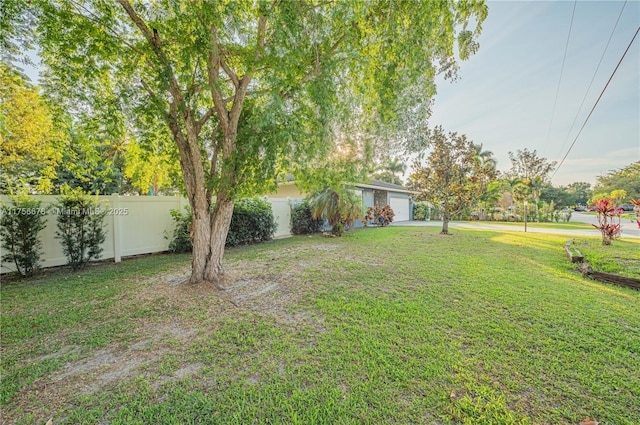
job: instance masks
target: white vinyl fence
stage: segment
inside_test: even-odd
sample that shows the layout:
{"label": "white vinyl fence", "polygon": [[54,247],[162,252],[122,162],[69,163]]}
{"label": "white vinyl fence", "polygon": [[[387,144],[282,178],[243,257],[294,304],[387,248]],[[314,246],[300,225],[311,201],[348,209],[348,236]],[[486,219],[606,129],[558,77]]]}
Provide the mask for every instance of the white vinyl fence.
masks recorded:
{"label": "white vinyl fence", "polygon": [[[103,206],[108,211],[105,220],[106,239],[103,245],[102,259],[112,259],[116,262],[120,262],[122,257],[167,251],[175,227],[170,212],[173,208],[184,212],[184,207],[188,205],[187,199],[181,197],[159,196],[125,196],[114,195],[98,197]],[[59,240],[54,237],[57,229],[56,210],[52,208],[46,216],[46,227],[40,234],[43,251],[41,267],[51,267],[67,264]],[[273,213],[278,225],[274,238],[290,236],[290,204],[299,201],[279,198],[266,198],[272,205]],[[57,203],[57,197],[52,195],[33,196],[42,201],[42,207],[47,208]],[[15,264],[2,262],[0,273],[15,272]],[[11,205],[8,196],[0,196],[0,204]]]}

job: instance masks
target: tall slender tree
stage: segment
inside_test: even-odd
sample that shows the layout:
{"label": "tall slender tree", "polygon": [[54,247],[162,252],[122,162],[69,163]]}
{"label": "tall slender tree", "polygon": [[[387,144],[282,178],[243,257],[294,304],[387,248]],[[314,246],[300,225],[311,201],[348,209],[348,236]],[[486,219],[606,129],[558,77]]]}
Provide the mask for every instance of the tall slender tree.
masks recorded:
{"label": "tall slender tree", "polygon": [[74,99],[71,107],[89,110],[104,102],[106,91],[117,95],[105,97],[128,114],[151,114],[164,120],[179,151],[182,179],[193,213],[193,253],[191,282],[220,282],[225,241],[236,197],[249,193],[258,193],[274,186],[278,173],[302,170],[330,149],[334,128],[348,129],[349,119],[355,112],[388,129],[397,126],[399,111],[407,107],[401,95],[407,87],[427,100],[434,94],[434,78],[436,74],[455,75],[458,69],[455,47],[463,60],[478,49],[476,40],[488,10],[482,1],[403,2],[389,1],[314,1],[172,1],[32,0],[30,14],[37,16],[39,41],[48,70],[49,87],[61,100]]}

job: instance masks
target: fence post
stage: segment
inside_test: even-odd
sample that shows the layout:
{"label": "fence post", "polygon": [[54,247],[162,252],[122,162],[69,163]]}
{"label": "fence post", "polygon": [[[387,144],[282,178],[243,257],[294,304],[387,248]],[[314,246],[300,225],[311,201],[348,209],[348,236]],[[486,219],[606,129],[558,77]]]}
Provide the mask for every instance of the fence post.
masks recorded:
{"label": "fence post", "polygon": [[111,211],[117,212],[112,214],[113,226],[112,230],[113,232],[114,259],[114,262],[121,262],[122,251],[121,242],[120,227],[121,229],[120,223],[121,215],[117,213],[120,205],[119,199],[119,195],[113,194],[111,197]]}

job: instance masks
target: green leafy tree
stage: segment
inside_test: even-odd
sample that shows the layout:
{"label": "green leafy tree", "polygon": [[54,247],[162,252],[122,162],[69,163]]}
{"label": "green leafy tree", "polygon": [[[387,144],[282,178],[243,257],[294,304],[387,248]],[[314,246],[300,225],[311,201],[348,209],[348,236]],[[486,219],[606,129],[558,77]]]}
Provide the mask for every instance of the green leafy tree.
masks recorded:
{"label": "green leafy tree", "polygon": [[455,133],[445,133],[442,127],[438,126],[429,133],[429,143],[432,149],[424,165],[418,163],[414,166],[415,171],[410,177],[410,188],[420,192],[417,199],[427,201],[441,209],[443,218],[443,224],[441,234],[449,234],[448,227],[449,222],[454,215],[475,204],[485,192],[488,185],[495,176],[495,168],[488,162],[482,163],[476,160],[477,151],[475,145],[463,135]]}
{"label": "green leafy tree", "polygon": [[476,152],[474,158],[482,164],[489,164],[495,168],[497,165],[497,161],[494,156],[493,152],[484,150],[482,142],[479,144],[474,144],[474,148]]}
{"label": "green leafy tree", "polygon": [[52,113],[36,88],[31,86],[20,74],[2,62],[0,66],[0,191],[6,193],[23,186],[32,192],[49,193],[52,189],[52,179],[56,176],[55,169],[61,158],[60,143],[63,137],[62,132],[55,126]]}
{"label": "green leafy tree", "polygon": [[530,151],[527,148],[508,153],[512,166],[509,172],[507,173],[509,177],[517,177],[524,181],[532,182],[538,180],[544,182],[548,181],[550,173],[555,169],[556,161],[549,162],[546,158],[539,157],[536,150]]}
{"label": "green leafy tree", "polygon": [[[508,174],[511,177],[516,177],[520,179],[521,184],[528,186],[528,190],[526,192],[526,199],[533,199],[535,208],[536,218],[538,215],[538,205],[541,193],[544,186],[549,180],[549,174],[555,169],[556,161],[549,162],[546,158],[539,157],[536,150],[530,151],[527,148],[508,153],[512,166]],[[525,194],[521,189],[520,194]]]}
{"label": "green leafy tree", "polygon": [[81,128],[71,126],[69,130],[69,140],[63,151],[62,158],[56,168],[56,176],[53,182],[55,193],[61,193],[64,187],[79,188],[85,193],[107,195],[121,192],[123,181],[124,156],[122,153],[123,147],[118,143],[89,134]]}
{"label": "green leafy tree", "polygon": [[623,189],[615,189],[617,190],[613,190],[610,194],[611,200],[612,198],[613,203],[616,207],[619,206],[622,200],[627,199],[627,192]]}
{"label": "green leafy tree", "polygon": [[161,193],[176,193],[178,184],[177,180],[179,177],[179,164],[176,157],[171,151],[170,145],[158,134],[158,137],[150,139],[145,143],[138,142],[133,140],[127,145],[125,154],[126,160],[124,171],[125,177],[130,180],[132,185],[136,188],[137,192],[142,195],[150,193],[155,196]]}
{"label": "green leafy tree", "polygon": [[593,195],[600,195],[600,197],[606,197],[614,190],[626,190],[626,197],[624,200],[640,198],[640,160],[618,170],[612,171],[607,174],[597,177],[596,185],[593,190]]}
{"label": "green leafy tree", "polygon": [[[224,2],[161,0],[157,2],[33,0],[30,12],[38,17],[37,32],[52,91],[58,92],[61,103],[66,99],[88,103],[88,110],[105,99],[128,115],[148,114],[164,121],[179,151],[182,179],[193,214],[193,253],[191,282],[219,282],[225,243],[235,200],[245,194],[257,194],[275,186],[278,175],[316,167],[316,161],[330,150],[335,133],[356,134],[348,125],[355,113],[391,130],[399,125],[399,112],[405,108],[408,90],[426,104],[435,92],[434,77],[440,73],[452,78],[457,73],[456,46],[461,59],[465,59],[479,48],[476,40],[488,10],[482,1],[448,2],[331,2],[309,1],[258,2],[251,0]],[[208,212],[214,195],[217,199],[213,213]]]}
{"label": "green leafy tree", "polygon": [[571,195],[570,202],[571,205],[586,205],[590,200],[592,195],[591,184],[586,182],[575,182],[567,185],[567,192]]}

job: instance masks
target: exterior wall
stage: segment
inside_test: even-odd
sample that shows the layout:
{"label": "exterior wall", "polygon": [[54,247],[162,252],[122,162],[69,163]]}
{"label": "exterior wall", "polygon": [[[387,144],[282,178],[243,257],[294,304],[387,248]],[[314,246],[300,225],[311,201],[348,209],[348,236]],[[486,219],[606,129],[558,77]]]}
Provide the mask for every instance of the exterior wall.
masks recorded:
{"label": "exterior wall", "polygon": [[374,197],[373,190],[371,189],[362,189],[362,198],[364,207],[367,208],[374,206]]}
{"label": "exterior wall", "polygon": [[277,192],[268,194],[267,197],[270,198],[303,198],[305,197],[299,190],[296,185],[292,182],[286,182],[288,183],[279,184]]}
{"label": "exterior wall", "polygon": [[[106,239],[102,246],[103,250],[101,259],[113,259],[118,262],[125,256],[167,251],[174,227],[170,212],[173,208],[182,211],[189,204],[185,198],[165,196],[113,196],[98,196],[103,206],[108,212],[105,221]],[[43,254],[41,260],[41,267],[51,267],[67,264],[59,240],[55,238],[57,224],[55,211],[51,211],[46,217],[46,226],[40,234]],[[271,203],[274,216],[278,225],[274,238],[290,236],[290,205],[303,199],[266,198]],[[34,196],[41,200],[43,209],[57,203],[57,196]],[[15,271],[15,266],[11,263],[1,263],[0,274]],[[8,204],[10,200],[5,196],[0,196],[0,203]]]}

